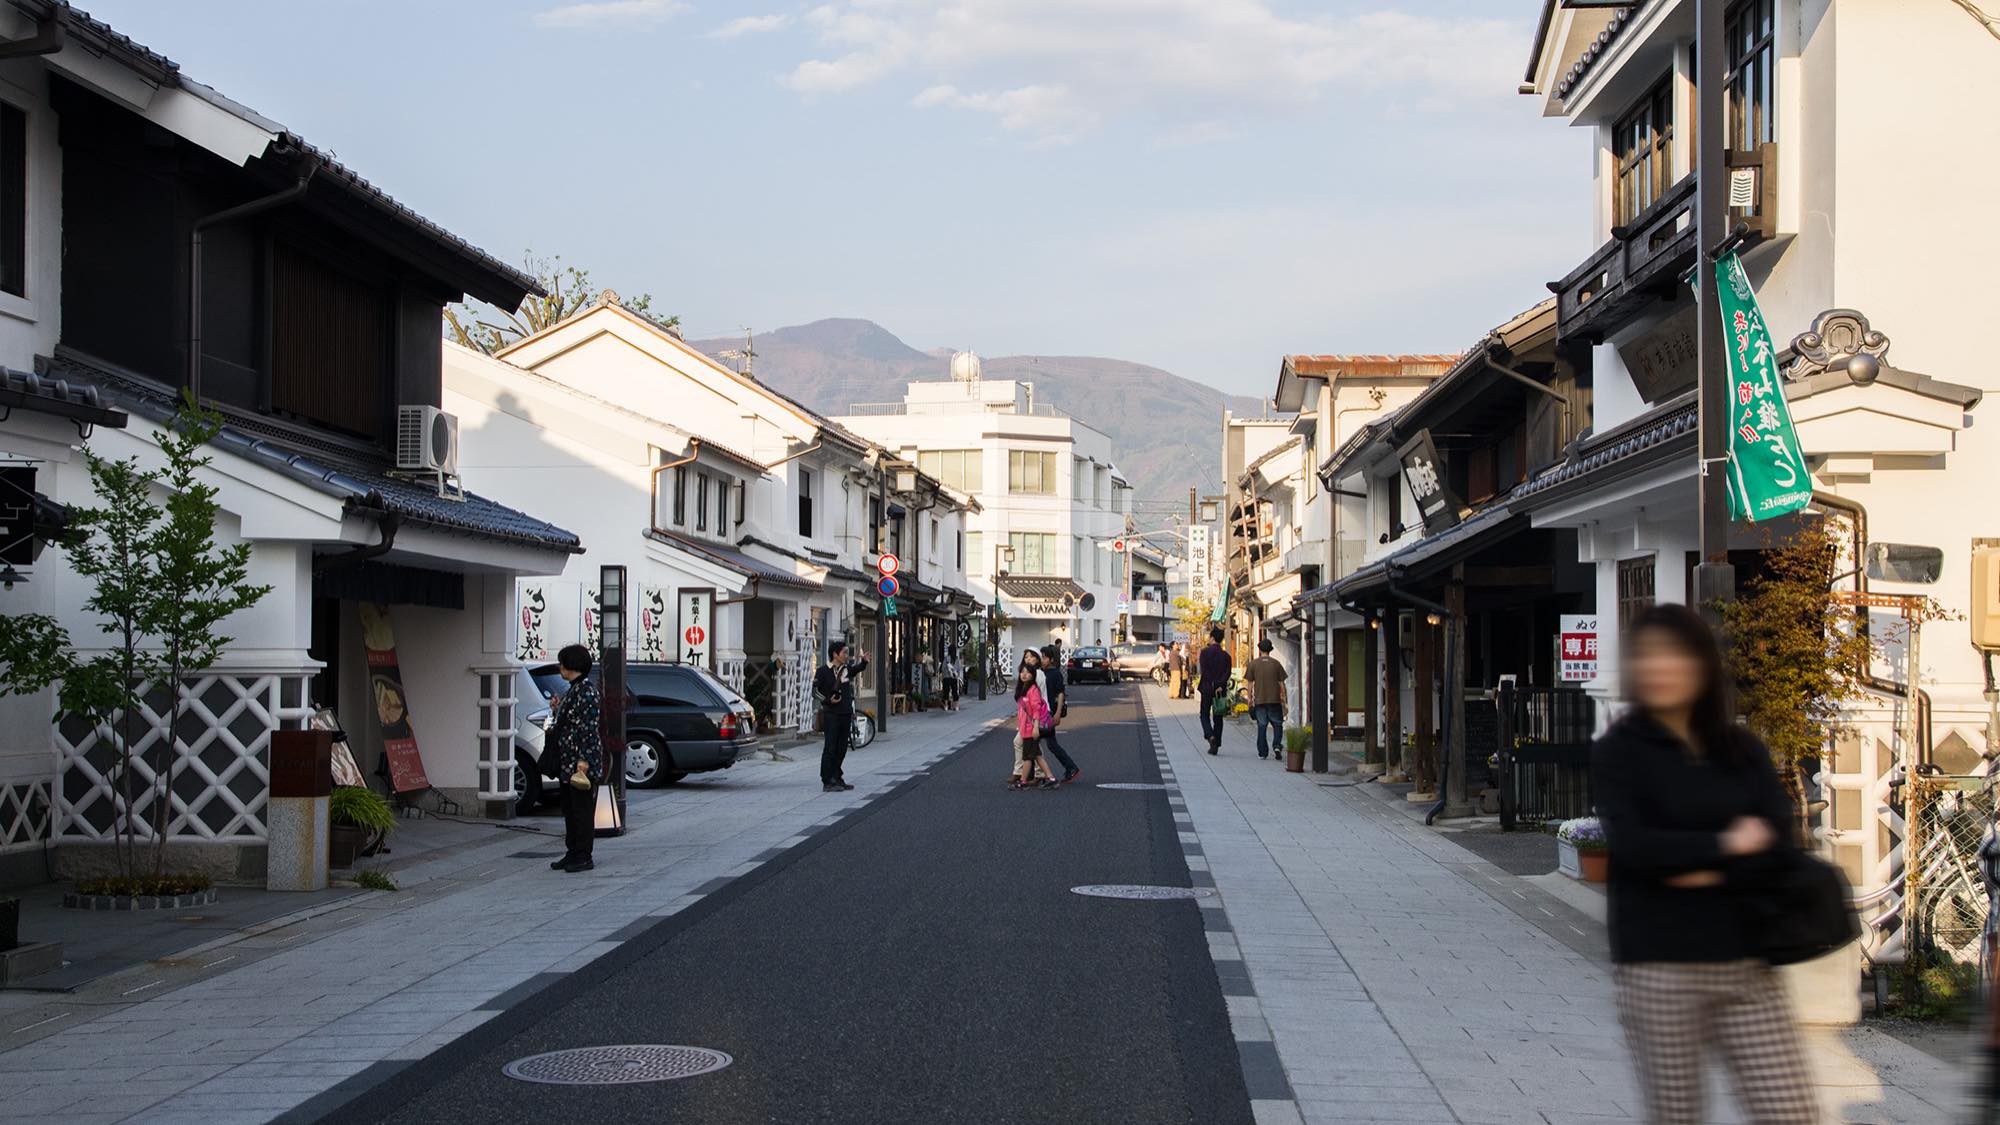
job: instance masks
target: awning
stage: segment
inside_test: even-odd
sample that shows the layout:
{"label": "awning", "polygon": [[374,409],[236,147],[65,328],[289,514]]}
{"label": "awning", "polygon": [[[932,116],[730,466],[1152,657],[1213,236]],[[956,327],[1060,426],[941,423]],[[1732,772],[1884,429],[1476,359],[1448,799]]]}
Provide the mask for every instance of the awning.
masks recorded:
{"label": "awning", "polygon": [[1420,580],[1528,528],[1526,516],[1512,510],[1508,502],[1489,506],[1449,530],[1422,539],[1388,556],[1353,572],[1332,584],[1327,595],[1343,601],[1385,588],[1391,581]]}
{"label": "awning", "polygon": [[816,591],[822,588],[822,583],[796,573],[786,571],[732,548],[660,529],[652,529],[646,533],[649,538],[685,551],[736,572],[754,581],[802,591]]}
{"label": "awning", "polygon": [[997,585],[1003,599],[1014,604],[1003,606],[1009,615],[1030,618],[1065,619],[1072,616],[1074,602],[1086,593],[1085,589],[1071,579],[1059,577],[1008,577],[999,578]]}

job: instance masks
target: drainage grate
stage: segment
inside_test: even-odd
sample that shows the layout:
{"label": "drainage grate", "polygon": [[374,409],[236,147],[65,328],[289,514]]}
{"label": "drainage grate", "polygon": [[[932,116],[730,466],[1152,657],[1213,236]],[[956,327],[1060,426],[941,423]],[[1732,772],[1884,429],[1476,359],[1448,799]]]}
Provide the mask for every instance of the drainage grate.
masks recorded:
{"label": "drainage grate", "polygon": [[704,1048],[673,1045],[624,1045],[562,1050],[519,1059],[502,1068],[505,1076],[527,1082],[562,1085],[615,1085],[683,1079],[720,1070],[734,1061],[728,1054]]}
{"label": "drainage grate", "polygon": [[1212,888],[1203,888],[1145,885],[1086,885],[1071,888],[1072,893],[1092,897],[1161,901],[1168,900],[1190,900],[1215,896]]}
{"label": "drainage grate", "polygon": [[1143,790],[1154,791],[1172,789],[1170,785],[1162,783],[1097,783],[1097,787],[1118,790]]}

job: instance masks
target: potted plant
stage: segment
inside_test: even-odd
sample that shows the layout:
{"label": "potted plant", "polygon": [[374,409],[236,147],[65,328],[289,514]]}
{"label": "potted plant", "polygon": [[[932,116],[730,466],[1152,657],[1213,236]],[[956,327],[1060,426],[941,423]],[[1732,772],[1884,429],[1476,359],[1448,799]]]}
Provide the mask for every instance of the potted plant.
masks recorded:
{"label": "potted plant", "polygon": [[1287,772],[1299,773],[1304,771],[1304,758],[1312,736],[1312,727],[1302,725],[1285,728],[1284,737]]}
{"label": "potted plant", "polygon": [[335,786],[329,798],[329,862],[332,867],[349,868],[358,857],[374,854],[387,834],[395,828],[395,814],[387,800],[366,786]]}
{"label": "potted plant", "polygon": [[1587,882],[1602,883],[1606,880],[1609,854],[1608,842],[1598,817],[1584,817],[1563,821],[1557,832],[1560,871]]}

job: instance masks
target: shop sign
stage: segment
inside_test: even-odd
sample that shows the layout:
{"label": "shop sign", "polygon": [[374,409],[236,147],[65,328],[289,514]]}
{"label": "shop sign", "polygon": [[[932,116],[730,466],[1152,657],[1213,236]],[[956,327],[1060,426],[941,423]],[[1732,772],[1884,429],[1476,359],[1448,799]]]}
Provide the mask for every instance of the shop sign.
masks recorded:
{"label": "shop sign", "polygon": [[1756,522],[1803,510],[1812,499],[1812,486],[1781,385],[1775,371],[1773,345],[1753,291],[1737,255],[1731,252],[1715,264],[1729,375],[1728,495],[1733,518]]}
{"label": "shop sign", "polygon": [[678,593],[679,659],[683,663],[712,669],[715,644],[713,616],[715,596],[712,588],[684,588]]}
{"label": "shop sign", "polygon": [[668,587],[651,584],[641,584],[638,606],[637,655],[640,661],[663,662],[669,659],[668,635],[671,624],[668,618],[666,604],[670,591]]}
{"label": "shop sign", "polygon": [[1559,630],[1557,638],[1557,680],[1564,683],[1587,682],[1597,678],[1599,649],[1598,618],[1593,614],[1559,614]]}
{"label": "shop sign", "polygon": [[1459,521],[1459,504],[1445,480],[1444,467],[1428,428],[1420,431],[1400,448],[1399,453],[1405,482],[1420,514],[1427,533],[1435,533],[1455,526]]}
{"label": "shop sign", "polygon": [[397,793],[421,792],[431,788],[422,762],[411,719],[407,691],[401,677],[393,630],[387,607],[364,602],[358,606],[365,660],[369,672],[371,694],[393,790]]}

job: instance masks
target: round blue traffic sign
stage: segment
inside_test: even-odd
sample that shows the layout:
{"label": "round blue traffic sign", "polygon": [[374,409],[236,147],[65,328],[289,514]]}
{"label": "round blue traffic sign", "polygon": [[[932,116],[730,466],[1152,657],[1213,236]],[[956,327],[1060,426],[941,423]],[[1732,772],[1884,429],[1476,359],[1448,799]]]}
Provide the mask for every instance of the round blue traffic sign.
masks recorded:
{"label": "round blue traffic sign", "polygon": [[892,575],[883,575],[878,584],[878,590],[883,597],[892,597],[899,591],[899,584],[897,578]]}

